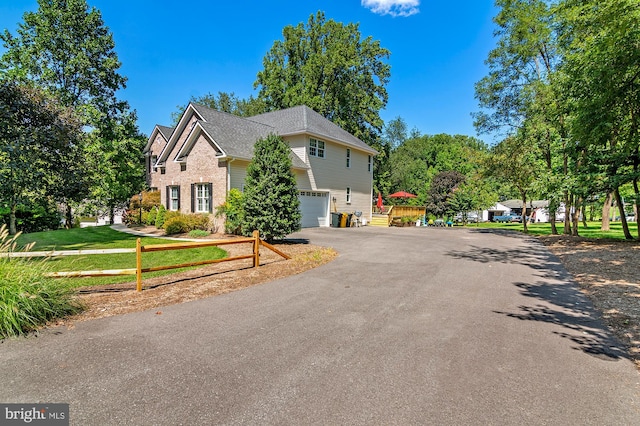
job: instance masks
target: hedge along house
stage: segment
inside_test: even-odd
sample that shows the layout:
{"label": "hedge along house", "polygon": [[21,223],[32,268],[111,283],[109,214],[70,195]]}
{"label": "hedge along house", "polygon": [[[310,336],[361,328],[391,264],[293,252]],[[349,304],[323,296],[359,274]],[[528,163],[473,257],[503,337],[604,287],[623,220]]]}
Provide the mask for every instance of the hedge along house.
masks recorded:
{"label": "hedge along house", "polygon": [[253,156],[254,142],[272,133],[279,135],[291,147],[292,169],[296,178],[301,203],[302,227],[319,227],[330,226],[330,211],[349,212],[361,211],[368,221],[372,218],[373,157],[378,153],[365,143],[306,106],[300,106],[246,118],[217,111],[191,102],[187,107],[175,128],[156,125],[144,150],[147,164],[147,182],[151,189],[161,191],[161,201],[168,210],[176,210],[186,213],[213,213],[225,200],[227,192],[232,188],[243,189],[247,167]]}

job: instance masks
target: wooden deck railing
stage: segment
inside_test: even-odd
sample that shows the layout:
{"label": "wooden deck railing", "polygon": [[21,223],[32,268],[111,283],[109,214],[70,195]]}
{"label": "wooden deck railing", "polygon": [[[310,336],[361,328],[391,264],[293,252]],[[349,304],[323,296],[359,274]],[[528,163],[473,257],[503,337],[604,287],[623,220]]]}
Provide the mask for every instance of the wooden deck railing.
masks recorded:
{"label": "wooden deck railing", "polygon": [[[290,259],[290,256],[279,250],[272,245],[260,239],[258,231],[254,231],[252,237],[223,240],[200,241],[150,245],[142,246],[140,237],[137,239],[135,253],[136,251],[136,268],[113,270],[56,272],[47,275],[57,278],[103,276],[136,275],[136,285],[137,291],[142,291],[142,273],[204,265],[225,262],[247,259],[253,259],[253,267],[259,267],[259,247],[263,246],[271,250],[286,259]],[[158,266],[146,268],[142,268],[142,253],[158,251],[190,249],[204,247],[217,246],[233,244],[242,244],[250,243],[253,251],[249,254],[241,255],[219,259],[214,259],[171,265]]]}
{"label": "wooden deck railing", "polygon": [[375,213],[376,216],[385,215],[387,216],[387,225],[390,226],[394,219],[405,217],[412,217],[423,218],[426,213],[426,207],[414,206],[404,206],[394,205],[392,206],[385,206],[383,213]]}

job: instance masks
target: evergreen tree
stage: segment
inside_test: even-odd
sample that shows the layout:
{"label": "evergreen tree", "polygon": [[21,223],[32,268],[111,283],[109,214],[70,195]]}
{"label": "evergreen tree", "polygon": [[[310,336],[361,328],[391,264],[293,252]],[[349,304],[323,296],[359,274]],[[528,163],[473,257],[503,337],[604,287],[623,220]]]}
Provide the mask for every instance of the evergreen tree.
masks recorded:
{"label": "evergreen tree", "polygon": [[255,230],[259,231],[261,237],[268,241],[282,238],[291,233],[301,229],[301,214],[295,177],[291,169],[290,147],[278,136],[272,134],[267,137],[257,141],[254,148],[254,157],[247,169],[243,206],[244,216],[242,230],[248,236]]}

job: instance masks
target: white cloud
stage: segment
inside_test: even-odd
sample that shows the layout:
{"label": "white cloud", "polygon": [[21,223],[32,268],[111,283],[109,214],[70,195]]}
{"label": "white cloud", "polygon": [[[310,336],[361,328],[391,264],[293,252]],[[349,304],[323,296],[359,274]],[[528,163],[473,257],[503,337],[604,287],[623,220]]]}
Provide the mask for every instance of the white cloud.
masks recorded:
{"label": "white cloud", "polygon": [[376,14],[384,15],[388,14],[394,17],[398,16],[407,17],[419,13],[420,0],[361,0],[361,5],[369,9]]}

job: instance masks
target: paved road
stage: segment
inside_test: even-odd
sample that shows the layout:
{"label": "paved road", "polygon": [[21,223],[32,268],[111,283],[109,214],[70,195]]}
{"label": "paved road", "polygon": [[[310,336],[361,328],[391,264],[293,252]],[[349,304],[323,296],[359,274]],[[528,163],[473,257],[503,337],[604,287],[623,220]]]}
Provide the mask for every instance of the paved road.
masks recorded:
{"label": "paved road", "polygon": [[599,322],[590,304],[577,290],[559,264],[537,241],[513,234],[457,229],[395,228],[386,229],[368,227],[349,229],[310,229],[295,236],[335,247],[341,254],[336,261],[306,273],[217,297],[155,310],[79,323],[74,329],[53,328],[34,338],[11,340],[0,344],[0,402],[70,402],[72,425],[317,424],[329,425],[492,424],[625,425],[640,424],[640,377],[622,349]]}

